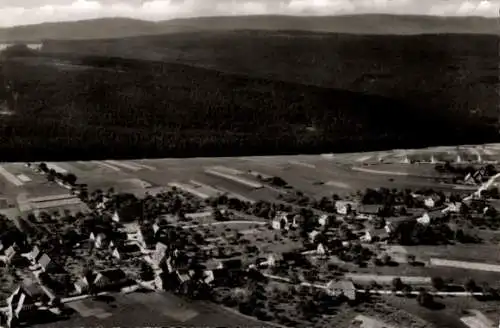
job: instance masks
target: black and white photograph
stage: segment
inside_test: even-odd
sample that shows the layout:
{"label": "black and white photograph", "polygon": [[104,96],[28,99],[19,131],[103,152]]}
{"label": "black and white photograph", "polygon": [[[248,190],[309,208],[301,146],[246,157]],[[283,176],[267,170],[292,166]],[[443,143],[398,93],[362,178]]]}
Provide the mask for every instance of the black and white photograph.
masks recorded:
{"label": "black and white photograph", "polygon": [[0,0],[0,328],[164,327],[367,328],[500,328],[500,0]]}

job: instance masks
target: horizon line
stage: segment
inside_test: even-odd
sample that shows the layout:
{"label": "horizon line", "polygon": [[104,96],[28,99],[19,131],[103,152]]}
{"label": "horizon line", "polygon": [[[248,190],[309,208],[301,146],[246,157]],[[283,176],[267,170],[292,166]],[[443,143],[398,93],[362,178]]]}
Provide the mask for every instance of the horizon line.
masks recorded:
{"label": "horizon line", "polygon": [[376,13],[370,13],[327,15],[317,15],[283,14],[271,13],[269,14],[248,14],[226,15],[216,15],[188,16],[175,18],[152,20],[154,19],[147,19],[135,18],[127,16],[110,16],[82,19],[68,20],[50,21],[50,20],[42,22],[29,24],[9,25],[0,25],[0,30],[4,30],[8,29],[37,26],[47,24],[74,23],[104,20],[121,19],[125,19],[133,21],[144,22],[156,24],[164,22],[186,20],[210,18],[224,18],[247,17],[283,17],[306,18],[349,17],[372,16],[413,17],[447,19],[472,19],[499,20],[499,17],[495,17],[475,15],[442,15],[422,14]]}

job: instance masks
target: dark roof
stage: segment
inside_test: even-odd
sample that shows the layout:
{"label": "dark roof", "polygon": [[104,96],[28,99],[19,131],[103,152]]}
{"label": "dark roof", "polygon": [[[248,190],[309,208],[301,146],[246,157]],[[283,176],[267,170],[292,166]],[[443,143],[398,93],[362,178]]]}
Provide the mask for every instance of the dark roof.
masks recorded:
{"label": "dark roof", "polygon": [[383,205],[377,204],[369,204],[365,205],[362,205],[358,207],[356,211],[359,213],[364,214],[377,214],[379,210],[380,209],[384,206]]}
{"label": "dark roof", "polygon": [[139,246],[135,244],[124,244],[117,247],[119,252],[124,253],[134,253],[139,252],[141,251]]}
{"label": "dark roof", "polygon": [[231,259],[229,260],[223,261],[222,263],[225,268],[232,269],[238,269],[242,267],[242,260],[240,259]]}

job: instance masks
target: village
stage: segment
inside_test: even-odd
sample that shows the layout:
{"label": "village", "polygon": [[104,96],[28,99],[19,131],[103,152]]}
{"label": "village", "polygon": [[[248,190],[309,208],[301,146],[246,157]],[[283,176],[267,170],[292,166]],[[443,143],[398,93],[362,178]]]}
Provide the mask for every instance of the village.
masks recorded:
{"label": "village", "polygon": [[[334,324],[339,327],[497,327],[500,321],[500,279],[498,189],[495,182],[497,175],[494,164],[476,166],[475,170],[454,170],[448,162],[435,170],[455,174],[466,188],[450,192],[429,188],[366,188],[343,194],[332,193],[318,197],[296,189],[289,176],[268,175],[254,171],[238,175],[238,170],[219,166],[203,169],[208,181],[173,182],[160,186],[148,186],[141,191],[92,188],[93,182],[50,163],[27,163],[17,167],[23,174],[11,174],[2,166],[2,176],[21,180],[28,175],[51,188],[59,188],[60,192],[38,197],[17,196],[18,210],[9,205],[2,210],[0,258],[2,264],[1,325],[6,327],[70,325],[76,317],[92,318],[96,322],[114,322],[113,303],[123,295],[139,298],[153,298],[168,294],[192,302],[212,303],[259,325],[294,327],[323,327]],[[244,193],[244,188],[234,192],[209,183],[210,179],[227,179],[232,177],[240,186],[261,192],[275,192],[277,197],[267,199],[252,199],[253,192]],[[192,324],[199,312],[187,309],[166,314],[177,325]],[[132,167],[118,161],[108,161],[108,167]],[[87,301],[101,304],[92,310],[82,304]],[[455,308],[466,309],[457,315]],[[316,165],[303,162],[294,165]]]}

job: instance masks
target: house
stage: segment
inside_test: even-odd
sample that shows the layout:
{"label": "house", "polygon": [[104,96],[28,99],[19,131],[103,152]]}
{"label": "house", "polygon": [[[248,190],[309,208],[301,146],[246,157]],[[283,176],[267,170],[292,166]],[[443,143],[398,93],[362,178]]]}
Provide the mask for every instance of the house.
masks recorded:
{"label": "house", "polygon": [[320,255],[324,255],[327,254],[327,250],[325,246],[321,243],[317,245],[316,253]]}
{"label": "house", "polygon": [[320,235],[320,232],[316,230],[313,230],[313,231],[309,233],[309,238],[310,242],[314,243],[315,240],[318,235]]}
{"label": "house", "polygon": [[271,267],[276,266],[279,260],[280,260],[278,255],[274,254],[269,254],[267,258],[263,259],[257,263],[257,266],[266,266]]}
{"label": "house", "polygon": [[162,290],[164,289],[163,278],[163,272],[161,271],[155,271],[154,286],[156,290]]}
{"label": "house", "polygon": [[276,230],[280,230],[287,229],[289,228],[289,224],[288,215],[286,212],[278,212],[272,221],[272,228]]}
{"label": "house", "polygon": [[13,260],[17,253],[14,247],[14,245],[12,245],[5,250],[3,255],[0,255],[0,261],[4,263],[6,265],[10,264],[12,260]]}
{"label": "house", "polygon": [[359,205],[356,211],[358,213],[358,217],[363,218],[371,218],[377,215],[381,209],[383,209],[384,206],[380,204],[361,204],[363,205]]}
{"label": "house", "polygon": [[112,220],[115,222],[119,223],[121,221],[120,214],[119,216],[118,211],[115,211],[112,217]]}
{"label": "house", "polygon": [[82,277],[79,279],[74,283],[75,291],[78,294],[83,294],[88,292],[89,290],[89,285],[88,281],[86,277]]}
{"label": "house", "polygon": [[337,213],[340,214],[344,215],[348,214],[349,211],[357,211],[359,204],[358,202],[350,201],[344,201],[340,200],[335,202],[335,205]]}
{"label": "house", "polygon": [[187,270],[176,270],[175,273],[176,280],[178,286],[180,286],[185,283],[189,281],[191,278],[191,276]]}
{"label": "house", "polygon": [[426,225],[430,224],[431,220],[431,219],[428,213],[424,213],[421,217],[419,217],[416,219],[418,223],[423,224],[421,225]]}
{"label": "house", "polygon": [[424,200],[424,205],[429,208],[435,207],[436,203],[435,199],[431,198],[433,197],[429,197]]}
{"label": "house", "polygon": [[352,281],[344,280],[339,281],[335,281],[332,280],[327,284],[326,289],[328,294],[332,296],[343,296],[352,301],[356,299],[356,289]]}
{"label": "house", "polygon": [[37,245],[35,245],[32,250],[28,253],[22,254],[21,255],[30,261],[32,265],[35,265],[40,255],[40,251]]}
{"label": "house", "polygon": [[128,258],[142,254],[141,253],[141,248],[136,244],[119,244],[118,246],[114,248],[112,252],[112,256],[118,259],[123,259]]}
{"label": "house", "polygon": [[486,171],[484,167],[482,167],[482,168],[471,174],[472,173],[467,174],[465,178],[464,179],[464,184],[471,185],[478,185],[482,183],[486,175]]}
{"label": "house", "polygon": [[160,266],[162,262],[166,259],[166,252],[168,248],[166,245],[160,242],[159,241],[156,245],[156,248],[153,254],[152,259],[154,264],[158,266]]}
{"label": "house", "polygon": [[131,233],[127,233],[127,240],[137,243],[141,248],[145,249],[146,247],[145,239],[141,228],[139,228],[139,229]]}
{"label": "house", "polygon": [[371,243],[373,239],[373,237],[370,231],[366,230],[364,235],[360,237],[360,241],[363,242],[367,243]]}
{"label": "house", "polygon": [[325,214],[321,215],[318,219],[318,224],[322,226],[324,226],[328,224],[329,222],[329,216]]}
{"label": "house", "polygon": [[49,270],[52,263],[52,262],[49,256],[45,253],[43,253],[39,258],[37,261],[36,267],[35,270],[38,269],[42,271],[43,272],[45,272]]}
{"label": "house", "polygon": [[7,326],[10,327],[14,326],[19,320],[24,318],[29,319],[38,309],[35,304],[35,300],[29,292],[23,286],[19,286],[7,299]]}
{"label": "house", "polygon": [[448,204],[446,208],[442,210],[442,213],[459,213],[461,209],[462,203],[460,202],[456,202]]}
{"label": "house", "polygon": [[118,289],[132,284],[133,282],[127,276],[123,270],[119,269],[108,269],[99,272],[92,275],[93,276],[92,283],[93,286],[100,290],[105,290]]}
{"label": "house", "polygon": [[92,232],[89,237],[90,241],[92,241],[95,248],[99,249],[105,247],[109,242],[107,239],[106,235],[103,233],[99,233],[95,234]]}

